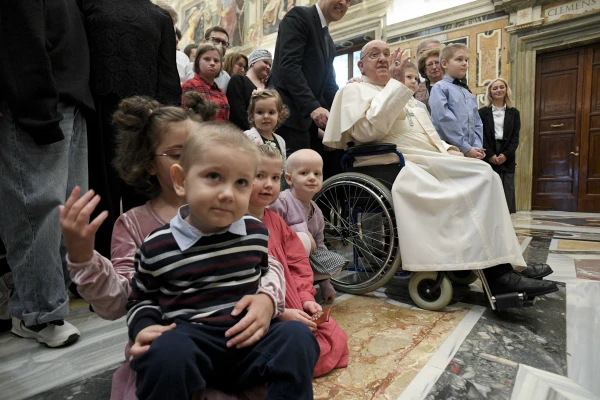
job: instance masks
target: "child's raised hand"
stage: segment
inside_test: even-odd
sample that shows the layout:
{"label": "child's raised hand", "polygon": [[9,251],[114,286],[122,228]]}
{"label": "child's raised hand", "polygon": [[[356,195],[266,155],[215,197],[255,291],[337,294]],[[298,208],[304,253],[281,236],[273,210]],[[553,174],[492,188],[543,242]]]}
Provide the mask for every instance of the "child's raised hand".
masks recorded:
{"label": "child's raised hand", "polygon": [[152,325],[145,328],[139,332],[135,339],[135,341],[130,350],[131,357],[130,360],[134,357],[141,355],[147,351],[150,347],[151,343],[163,333],[170,330],[174,329],[176,326],[175,322],[167,326],[159,325]]}
{"label": "child's raised hand", "polygon": [[59,206],[59,220],[65,243],[70,261],[76,263],[88,261],[93,257],[95,233],[108,215],[107,210],[100,213],[92,222],[88,223],[91,214],[94,210],[100,200],[100,196],[94,195],[94,191],[90,190],[79,198],[81,189],[77,186],[73,190],[71,194],[63,206]]}
{"label": "child's raised hand", "polygon": [[311,318],[308,314],[303,311],[295,309],[290,309],[286,308],[283,313],[280,317],[281,320],[286,321],[297,321],[301,322],[307,326],[313,331],[317,331],[317,323],[313,322]]}
{"label": "child's raised hand", "polygon": [[237,316],[247,309],[246,315],[235,325],[224,333],[226,338],[234,337],[226,343],[228,348],[234,346],[238,349],[252,345],[259,341],[268,330],[274,310],[274,306],[273,302],[269,296],[263,293],[253,295],[247,295],[237,302],[231,314],[233,316]]}
{"label": "child's raised hand", "polygon": [[303,303],[303,308],[308,314],[312,315],[319,311],[322,311],[322,306],[317,303],[314,301],[307,301]]}

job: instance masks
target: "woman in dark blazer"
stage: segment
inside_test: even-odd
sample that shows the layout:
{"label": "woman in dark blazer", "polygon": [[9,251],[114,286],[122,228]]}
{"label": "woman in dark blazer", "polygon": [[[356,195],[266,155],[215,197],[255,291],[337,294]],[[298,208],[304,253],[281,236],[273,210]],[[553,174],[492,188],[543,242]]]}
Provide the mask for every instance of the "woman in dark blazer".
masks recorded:
{"label": "woman in dark blazer", "polygon": [[497,78],[488,85],[486,93],[486,105],[478,110],[483,124],[483,143],[486,153],[485,159],[499,175],[503,185],[507,203],[510,213],[516,213],[514,177],[516,162],[515,154],[519,143],[520,119],[520,112],[512,106],[511,91],[506,81],[502,78]]}

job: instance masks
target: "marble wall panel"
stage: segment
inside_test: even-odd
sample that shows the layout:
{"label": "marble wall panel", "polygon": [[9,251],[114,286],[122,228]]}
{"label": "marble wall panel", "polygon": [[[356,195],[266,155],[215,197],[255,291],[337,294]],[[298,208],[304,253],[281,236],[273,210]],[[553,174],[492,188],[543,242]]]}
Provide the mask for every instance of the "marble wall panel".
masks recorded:
{"label": "marble wall panel", "polygon": [[476,78],[476,87],[486,87],[494,79],[501,76],[501,69],[502,65],[501,61],[502,41],[502,33],[500,28],[495,30],[479,33],[476,36],[476,69],[477,73]]}

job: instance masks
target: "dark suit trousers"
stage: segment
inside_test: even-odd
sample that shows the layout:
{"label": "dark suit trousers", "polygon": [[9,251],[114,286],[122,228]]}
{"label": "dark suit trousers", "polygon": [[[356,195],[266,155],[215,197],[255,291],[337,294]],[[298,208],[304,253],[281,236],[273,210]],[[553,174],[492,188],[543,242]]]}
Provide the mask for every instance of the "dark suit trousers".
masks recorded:
{"label": "dark suit trousers", "polygon": [[288,157],[293,153],[298,150],[311,148],[310,143],[310,135],[308,130],[305,131],[291,128],[285,125],[278,128],[275,132],[279,135],[285,140],[286,144],[286,152]]}
{"label": "dark suit trousers", "polygon": [[[515,185],[514,184],[514,172],[502,172],[496,171],[499,175],[501,179],[507,203],[510,213],[516,213]],[[501,143],[496,143],[496,154],[500,154]]]}
{"label": "dark suit trousers", "polygon": [[113,226],[121,211],[121,200],[124,212],[134,207],[142,205],[147,201],[146,197],[138,193],[134,189],[123,182],[112,165],[115,153],[116,137],[115,127],[112,123],[112,115],[117,110],[120,100],[119,96],[113,94],[105,96],[94,96],[96,110],[95,119],[88,121],[88,155],[89,187],[102,197],[91,218],[95,218],[100,212],[107,210],[110,214],[100,227],[95,237],[95,250],[109,259],[111,258],[111,243]]}

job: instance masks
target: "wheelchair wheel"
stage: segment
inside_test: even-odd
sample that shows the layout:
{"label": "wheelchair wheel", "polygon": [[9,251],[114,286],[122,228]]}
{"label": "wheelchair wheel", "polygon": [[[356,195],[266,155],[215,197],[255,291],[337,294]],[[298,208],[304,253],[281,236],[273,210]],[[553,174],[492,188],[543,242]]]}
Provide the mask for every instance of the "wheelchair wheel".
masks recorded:
{"label": "wheelchair wheel", "polygon": [[438,273],[436,272],[414,272],[409,282],[409,294],[414,303],[421,308],[428,310],[435,311],[440,310],[450,303],[452,299],[453,289],[450,280],[446,277],[444,277],[440,286],[440,287],[432,291],[431,290],[436,281]]}
{"label": "wheelchair wheel", "polygon": [[468,270],[464,270],[462,271],[447,271],[446,274],[451,282],[461,285],[465,285],[467,286],[476,281],[478,278],[474,271]]}
{"label": "wheelchair wheel", "polygon": [[325,222],[325,244],[329,250],[344,256],[350,263],[336,276],[331,278],[332,285],[338,290],[353,294],[362,294],[370,292],[386,284],[394,275],[401,263],[391,192],[381,183],[374,178],[361,173],[342,173],[326,180],[320,192],[313,198],[323,213]]}

